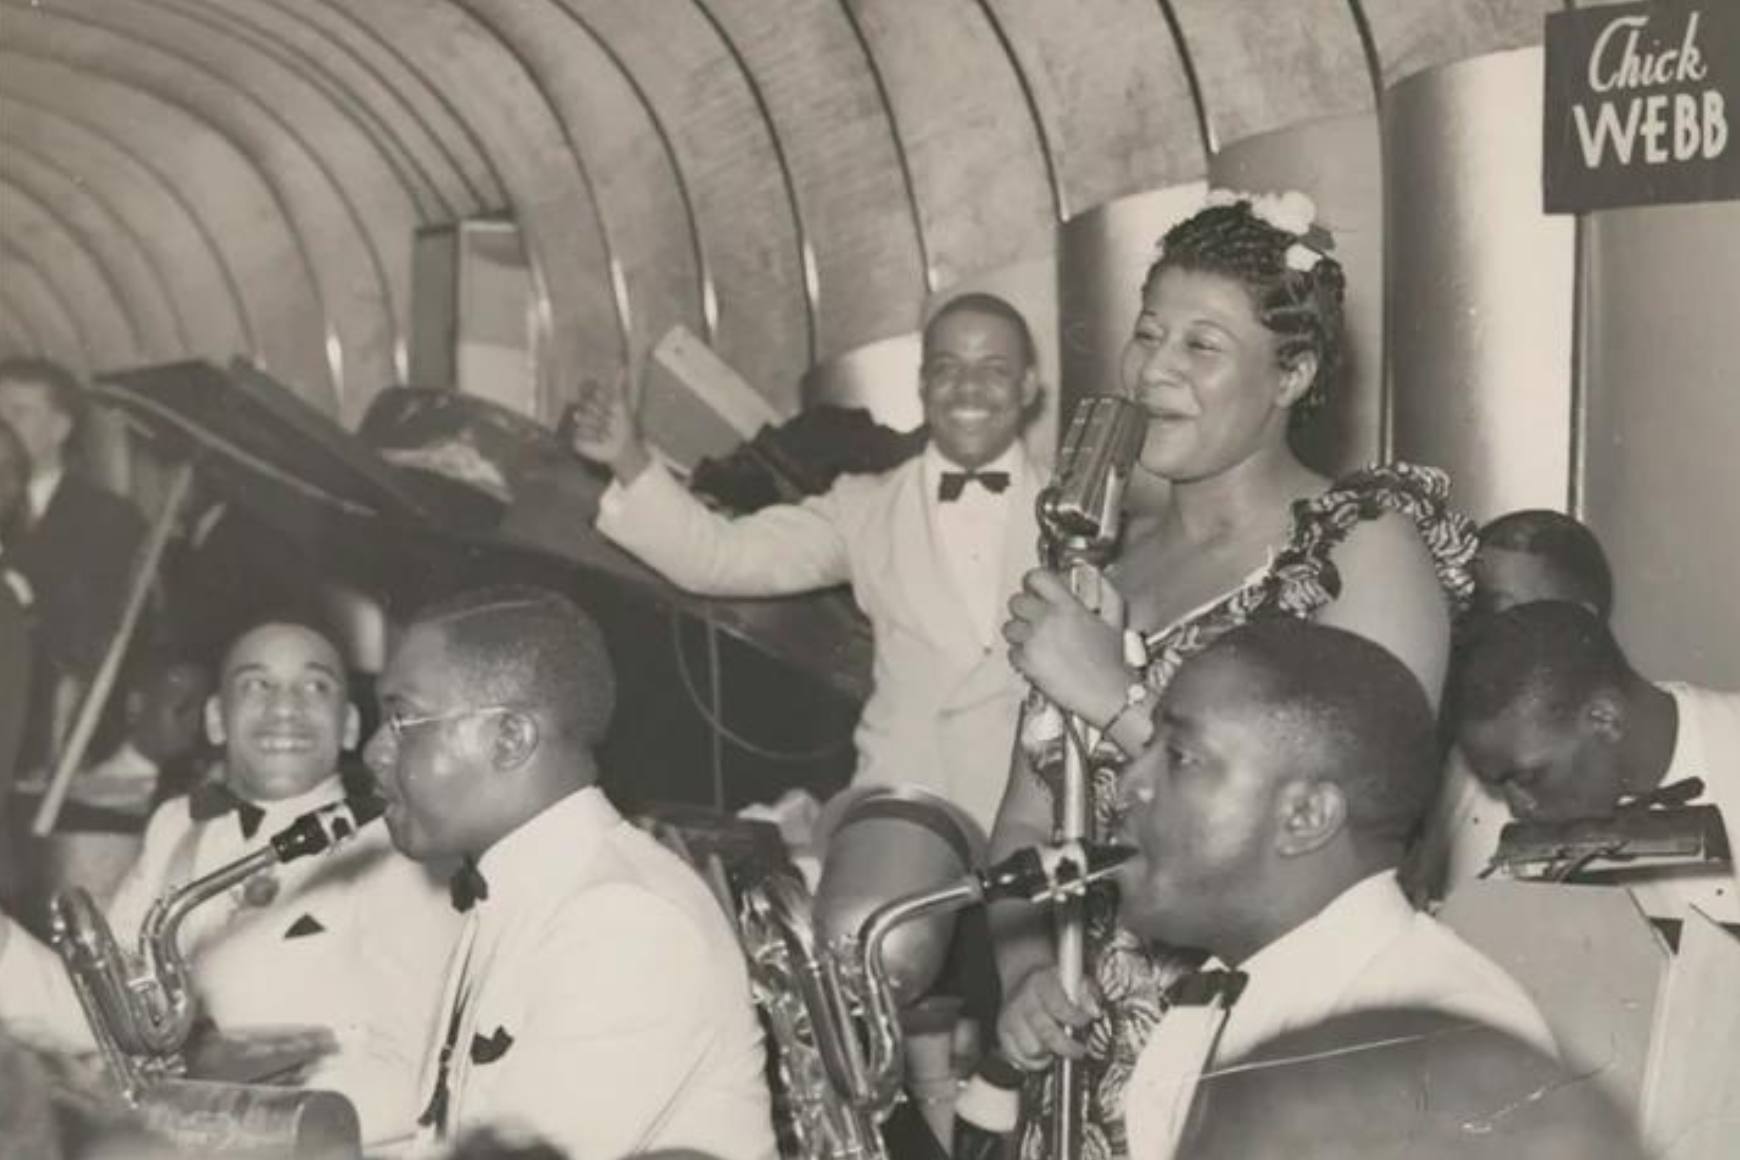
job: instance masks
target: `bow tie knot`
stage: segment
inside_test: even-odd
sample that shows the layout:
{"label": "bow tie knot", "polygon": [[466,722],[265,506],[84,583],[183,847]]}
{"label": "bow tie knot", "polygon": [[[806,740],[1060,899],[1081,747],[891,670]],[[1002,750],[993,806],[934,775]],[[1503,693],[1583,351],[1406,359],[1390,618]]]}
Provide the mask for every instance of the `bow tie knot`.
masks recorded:
{"label": "bow tie knot", "polygon": [[450,897],[453,908],[461,913],[468,912],[477,902],[489,898],[489,889],[487,881],[480,871],[475,857],[466,854],[450,879]]}
{"label": "bow tie knot", "polygon": [[945,471],[941,473],[937,498],[942,502],[952,502],[958,500],[969,482],[977,482],[991,495],[1001,495],[1010,485],[1010,474],[1006,471]]}
{"label": "bow tie knot", "polygon": [[197,786],[188,794],[188,805],[191,818],[196,822],[206,822],[232,812],[236,815],[243,839],[247,840],[253,838],[265,816],[263,808],[240,797],[226,784],[220,781],[210,781]]}
{"label": "bow tie knot", "polygon": [[1180,978],[1167,988],[1165,997],[1170,1006],[1212,1006],[1217,998],[1221,1000],[1221,1005],[1230,1008],[1242,994],[1248,982],[1248,975],[1242,971],[1223,969],[1210,969],[1193,972]]}

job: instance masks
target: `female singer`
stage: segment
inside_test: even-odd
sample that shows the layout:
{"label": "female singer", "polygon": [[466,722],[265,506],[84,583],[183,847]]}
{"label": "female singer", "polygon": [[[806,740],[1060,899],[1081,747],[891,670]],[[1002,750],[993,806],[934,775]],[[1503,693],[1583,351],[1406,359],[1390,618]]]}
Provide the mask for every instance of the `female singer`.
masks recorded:
{"label": "female singer", "polygon": [[[1160,502],[1133,499],[1122,549],[1106,573],[1123,601],[1129,630],[1122,636],[1076,601],[1063,577],[1041,570],[1028,574],[1004,630],[1013,663],[1035,685],[992,840],[992,858],[1049,838],[1062,754],[1061,710],[1105,732],[1090,766],[1091,817],[1102,835],[1115,824],[1117,770],[1151,740],[1155,700],[1181,662],[1225,631],[1254,618],[1306,617],[1365,635],[1390,649],[1409,666],[1436,703],[1444,679],[1452,621],[1472,592],[1473,525],[1447,507],[1448,479],[1436,470],[1400,464],[1368,468],[1331,482],[1300,463],[1287,435],[1320,407],[1339,358],[1344,276],[1308,197],[1256,197],[1215,192],[1204,209],[1167,232],[1143,286],[1143,307],[1123,360],[1123,389],[1148,415],[1147,434],[1130,496],[1160,495]],[[1121,1095],[1130,1069],[1163,1007],[1162,988],[1193,962],[1189,955],[1138,944],[1107,909],[1088,914],[1088,980],[1079,1004],[1065,997],[1045,916],[1010,906],[994,916],[1006,1003],[999,1020],[999,1044],[1017,1065],[1040,1070],[1054,1053],[1085,1060],[1083,1156],[1092,1160],[1126,1155]],[[1026,1088],[1022,1160],[1044,1156],[1052,1068]]]}

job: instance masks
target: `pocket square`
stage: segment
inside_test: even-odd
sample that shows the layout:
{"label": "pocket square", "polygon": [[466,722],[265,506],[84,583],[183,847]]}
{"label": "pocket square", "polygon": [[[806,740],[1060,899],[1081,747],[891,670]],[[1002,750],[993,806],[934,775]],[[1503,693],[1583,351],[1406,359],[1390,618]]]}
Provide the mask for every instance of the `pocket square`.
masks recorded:
{"label": "pocket square", "polygon": [[499,1026],[488,1038],[474,1034],[470,1052],[472,1062],[481,1065],[493,1063],[501,1058],[513,1044],[514,1038],[503,1028]]}
{"label": "pocket square", "polygon": [[320,922],[311,915],[305,913],[294,922],[285,932],[284,937],[288,939],[303,937],[323,932],[325,928]]}

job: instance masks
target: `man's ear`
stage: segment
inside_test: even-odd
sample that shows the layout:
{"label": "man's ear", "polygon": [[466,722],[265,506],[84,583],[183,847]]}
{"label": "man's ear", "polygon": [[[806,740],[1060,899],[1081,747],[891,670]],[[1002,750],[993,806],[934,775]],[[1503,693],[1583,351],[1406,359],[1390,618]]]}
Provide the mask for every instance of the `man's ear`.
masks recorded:
{"label": "man's ear", "polygon": [[1316,378],[1319,362],[1315,352],[1307,350],[1296,355],[1282,370],[1277,403],[1282,406],[1291,406],[1303,398]]}
{"label": "man's ear", "polygon": [[355,703],[347,703],[345,709],[345,717],[341,740],[341,751],[350,751],[356,748],[361,737],[361,720],[359,711]]}
{"label": "man's ear", "polygon": [[227,742],[227,733],[224,726],[221,703],[218,695],[214,694],[206,699],[204,710],[204,725],[207,738],[213,745],[222,748]]}
{"label": "man's ear", "polygon": [[1300,856],[1319,849],[1341,832],[1346,822],[1346,799],[1340,786],[1330,781],[1317,779],[1288,781],[1281,789],[1278,798],[1279,823],[1276,841],[1276,851],[1284,857]]}
{"label": "man's ear", "polygon": [[1623,704],[1617,693],[1608,689],[1599,689],[1590,696],[1583,709],[1582,720],[1586,729],[1607,743],[1617,743],[1623,736],[1625,725],[1625,712]]}
{"label": "man's ear", "polygon": [[533,715],[518,711],[507,711],[498,715],[492,749],[492,762],[498,770],[516,769],[526,764],[538,750],[541,738],[540,724]]}

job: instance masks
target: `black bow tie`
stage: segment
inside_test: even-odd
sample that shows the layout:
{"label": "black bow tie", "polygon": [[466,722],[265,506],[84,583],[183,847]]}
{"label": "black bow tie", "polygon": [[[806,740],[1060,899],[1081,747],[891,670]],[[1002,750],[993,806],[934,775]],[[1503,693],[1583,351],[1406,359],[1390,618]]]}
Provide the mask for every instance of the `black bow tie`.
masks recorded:
{"label": "black bow tie", "polygon": [[244,841],[254,836],[265,816],[262,808],[239,797],[225,783],[213,781],[201,784],[189,792],[189,813],[195,822],[208,821],[232,812],[236,815]]}
{"label": "black bow tie", "polygon": [[1194,972],[1179,979],[1166,989],[1166,998],[1170,1006],[1210,1006],[1218,998],[1223,999],[1222,1006],[1230,1008],[1244,991],[1249,978],[1244,972],[1235,970],[1213,969]]}
{"label": "black bow tie", "polygon": [[1001,494],[1009,487],[1010,475],[1007,471],[970,471],[942,471],[940,479],[938,497],[940,502],[952,502],[960,498],[968,482],[978,482],[991,494]]}
{"label": "black bow tie", "polygon": [[475,858],[467,854],[450,879],[450,897],[453,908],[462,913],[467,912],[479,901],[488,899],[489,893],[488,883],[480,871]]}

